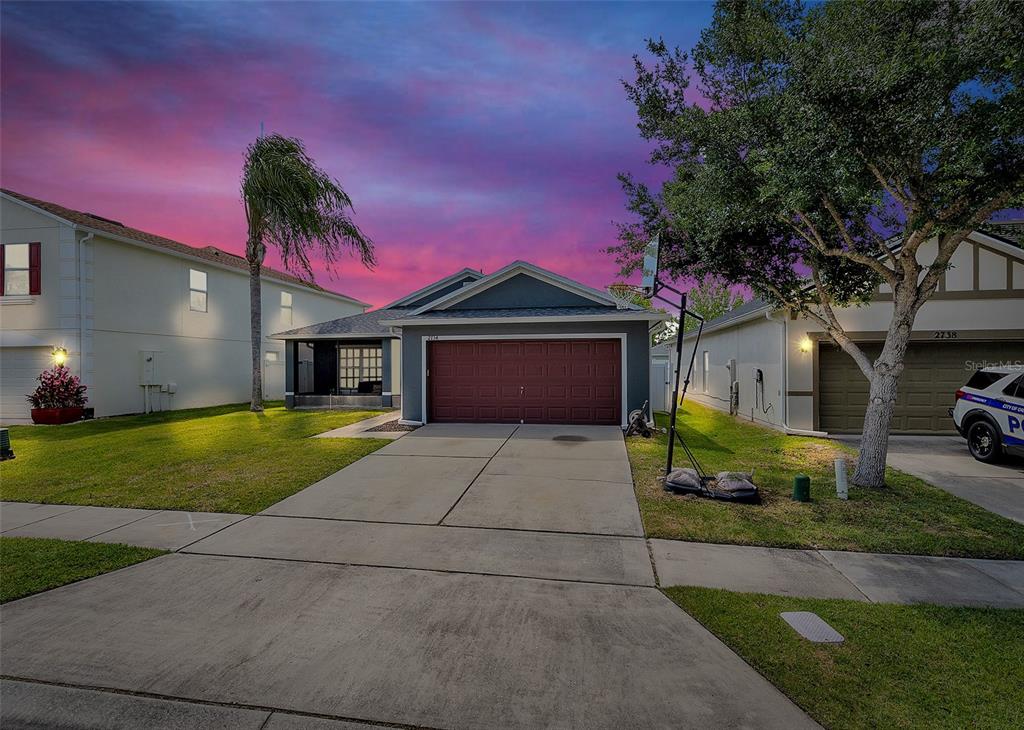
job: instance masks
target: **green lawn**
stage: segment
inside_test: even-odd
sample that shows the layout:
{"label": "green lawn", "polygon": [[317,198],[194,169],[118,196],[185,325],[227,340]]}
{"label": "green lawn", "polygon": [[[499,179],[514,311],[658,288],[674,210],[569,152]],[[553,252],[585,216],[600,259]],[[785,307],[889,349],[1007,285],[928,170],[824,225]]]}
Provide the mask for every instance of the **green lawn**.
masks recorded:
{"label": "green lawn", "polygon": [[0,500],[87,505],[256,513],[388,443],[377,439],[313,439],[307,437],[375,415],[366,411],[286,411],[282,406],[270,407],[262,414],[251,413],[245,404],[95,420],[62,427],[11,427],[11,439],[17,458],[0,464]]}
{"label": "green lawn", "polygon": [[113,544],[16,537],[0,537],[0,603],[9,601],[131,565],[163,554],[167,551],[117,544]]}
{"label": "green lawn", "polygon": [[[745,422],[699,404],[687,403],[680,419],[680,431],[707,470],[753,470],[764,500],[762,505],[742,505],[668,494],[662,487],[666,434],[650,439],[631,437],[627,442],[637,496],[647,536],[705,542],[914,554],[1024,559],[1024,525],[1005,519],[908,475],[889,469],[886,489],[850,488],[848,502],[835,498],[833,459],[839,455],[851,456],[851,449],[831,440],[791,436]],[[790,500],[793,476],[801,472],[812,477],[812,503],[800,503]],[[688,466],[685,455],[676,448],[675,466]],[[659,416],[660,425],[668,420]]]}
{"label": "green lawn", "polygon": [[[670,598],[696,618],[823,725],[834,728],[1024,728],[1024,610],[905,606],[838,600],[804,599],[698,588],[672,588],[665,591]],[[843,644],[815,644],[803,639],[778,616],[781,611],[814,611],[846,638]]]}

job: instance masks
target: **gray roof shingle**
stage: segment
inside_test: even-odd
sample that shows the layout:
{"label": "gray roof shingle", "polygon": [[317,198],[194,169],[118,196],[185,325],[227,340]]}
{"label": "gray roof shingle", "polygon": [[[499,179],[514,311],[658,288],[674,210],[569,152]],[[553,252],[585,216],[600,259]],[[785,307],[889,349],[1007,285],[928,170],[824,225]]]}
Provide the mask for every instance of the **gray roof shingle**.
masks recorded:
{"label": "gray roof shingle", "polygon": [[537,317],[557,317],[572,316],[615,315],[621,318],[621,315],[633,312],[639,315],[647,314],[647,309],[621,309],[605,306],[572,306],[570,307],[540,307],[488,309],[456,309],[434,310],[413,316],[396,315],[390,319],[411,319],[427,321],[439,319],[475,319]]}
{"label": "gray roof shingle", "polygon": [[398,307],[389,309],[381,309],[332,320],[277,333],[273,337],[292,339],[302,336],[327,336],[352,337],[362,335],[370,337],[395,337],[389,327],[380,324],[383,320],[394,319],[412,311],[410,307]]}

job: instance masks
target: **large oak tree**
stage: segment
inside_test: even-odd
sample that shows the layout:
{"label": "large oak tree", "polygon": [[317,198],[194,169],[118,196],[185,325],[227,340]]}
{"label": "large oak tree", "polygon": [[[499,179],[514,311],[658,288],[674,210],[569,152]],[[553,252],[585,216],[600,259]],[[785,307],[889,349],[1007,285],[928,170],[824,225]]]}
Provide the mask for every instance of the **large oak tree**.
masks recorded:
{"label": "large oak tree", "polygon": [[[659,41],[648,42],[652,62],[636,58],[636,79],[624,86],[638,109],[640,134],[655,144],[650,161],[671,171],[659,191],[621,176],[636,222],[621,226],[620,245],[613,248],[625,270],[635,269],[648,236],[661,233],[664,270],[674,276],[720,276],[813,321],[855,361],[871,385],[855,482],[867,486],[882,486],[890,424],[915,316],[934,291],[960,242],[996,211],[1024,203],[1024,11],[1012,0],[949,1],[839,0],[810,7],[782,0],[726,0],[717,4],[714,17],[690,56]],[[873,362],[845,331],[836,310],[869,301],[883,283],[892,290],[892,314],[880,356]]]}

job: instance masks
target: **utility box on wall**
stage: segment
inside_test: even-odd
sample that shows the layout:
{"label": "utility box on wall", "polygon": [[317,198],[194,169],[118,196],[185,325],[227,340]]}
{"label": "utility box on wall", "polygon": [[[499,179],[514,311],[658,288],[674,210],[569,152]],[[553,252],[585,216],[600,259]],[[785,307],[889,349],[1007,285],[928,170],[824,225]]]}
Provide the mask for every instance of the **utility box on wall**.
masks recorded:
{"label": "utility box on wall", "polygon": [[140,379],[139,384],[143,386],[157,386],[161,385],[159,378],[159,357],[160,353],[156,351],[140,351]]}

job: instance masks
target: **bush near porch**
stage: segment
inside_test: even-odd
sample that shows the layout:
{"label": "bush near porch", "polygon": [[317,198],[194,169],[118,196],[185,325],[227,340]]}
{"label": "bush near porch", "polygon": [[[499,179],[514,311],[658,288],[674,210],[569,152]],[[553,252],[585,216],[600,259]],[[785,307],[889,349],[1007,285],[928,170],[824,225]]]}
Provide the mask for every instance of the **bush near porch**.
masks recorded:
{"label": "bush near porch", "polygon": [[379,414],[371,411],[290,411],[277,404],[259,414],[250,412],[247,403],[223,406],[101,419],[64,426],[16,426],[9,429],[16,459],[0,463],[0,500],[9,501],[222,512],[256,513],[389,443],[379,439],[314,439],[308,437]]}
{"label": "bush near porch", "polygon": [[[662,483],[667,436],[660,433],[650,440],[632,436],[627,441],[635,488],[646,533],[650,537],[717,543],[929,555],[1024,559],[1024,526],[985,510],[902,472],[888,469],[886,489],[867,489],[850,486],[848,502],[836,498],[833,460],[844,455],[852,463],[853,450],[832,440],[791,436],[741,420],[697,403],[687,402],[680,415],[678,429],[708,472],[753,470],[764,500],[762,505],[729,504],[696,497],[684,497],[665,493]],[[812,503],[799,503],[790,499],[794,474],[804,473],[812,478]],[[675,466],[688,466],[684,453],[676,448]],[[657,415],[659,426],[667,426],[668,416]]]}

